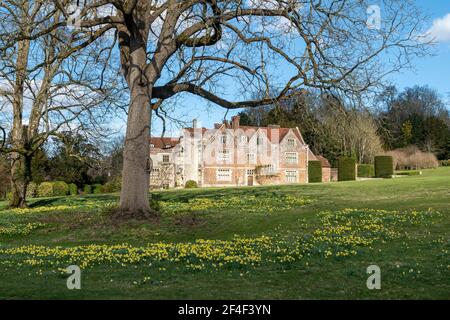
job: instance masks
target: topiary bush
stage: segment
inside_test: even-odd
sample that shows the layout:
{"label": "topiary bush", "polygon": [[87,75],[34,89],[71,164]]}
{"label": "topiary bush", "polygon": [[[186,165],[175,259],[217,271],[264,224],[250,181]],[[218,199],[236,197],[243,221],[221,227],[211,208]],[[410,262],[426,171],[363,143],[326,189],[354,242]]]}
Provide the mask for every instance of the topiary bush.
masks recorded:
{"label": "topiary bush", "polygon": [[40,184],[37,189],[37,196],[40,197],[52,197],[53,195],[53,184],[50,182],[44,182]]}
{"label": "topiary bush", "polygon": [[356,160],[353,158],[346,157],[342,157],[338,159],[338,181],[352,181],[356,180]]}
{"label": "topiary bush", "polygon": [[86,194],[92,194],[92,186],[90,185],[85,185],[83,188],[83,193]]}
{"label": "topiary bush", "polygon": [[30,182],[27,188],[26,197],[29,198],[35,198],[37,195],[37,191],[38,185],[36,183],[32,182]]}
{"label": "topiary bush", "polygon": [[78,193],[78,188],[76,184],[72,183],[70,184],[69,185],[69,194],[72,195],[77,195]]}
{"label": "topiary bush", "polygon": [[196,181],[192,180],[188,180],[185,184],[185,188],[189,189],[190,188],[198,188],[198,185]]}
{"label": "topiary bush", "polygon": [[375,176],[378,178],[390,178],[393,176],[394,172],[394,166],[393,157],[391,156],[376,156],[375,159]]}
{"label": "topiary bush", "polygon": [[109,182],[108,182],[101,187],[101,192],[104,193],[113,193],[120,192],[121,190],[121,178],[118,177]]}
{"label": "topiary bush", "polygon": [[57,181],[53,182],[53,196],[65,196],[69,194],[69,188],[68,184],[62,181]]}
{"label": "topiary bush", "polygon": [[102,185],[100,184],[96,184],[92,185],[92,193],[95,194],[101,194],[102,192]]}
{"label": "topiary bush", "polygon": [[375,169],[374,165],[366,164],[359,164],[357,167],[357,176],[363,178],[371,178],[375,176]]}
{"label": "topiary bush", "polygon": [[308,175],[309,183],[321,183],[322,181],[322,165],[320,161],[309,161],[308,164]]}

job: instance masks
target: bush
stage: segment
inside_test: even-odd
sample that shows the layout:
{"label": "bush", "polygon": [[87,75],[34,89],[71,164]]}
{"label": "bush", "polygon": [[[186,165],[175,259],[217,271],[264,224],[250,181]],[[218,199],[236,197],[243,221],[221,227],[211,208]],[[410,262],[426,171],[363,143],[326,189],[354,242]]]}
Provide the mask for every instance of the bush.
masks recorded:
{"label": "bush", "polygon": [[5,201],[6,199],[9,203],[11,201],[13,197],[13,193],[11,192],[7,192],[6,195]]}
{"label": "bush", "polygon": [[185,184],[185,188],[189,189],[190,188],[198,188],[198,186],[197,182],[192,180],[188,180]]}
{"label": "bush", "polygon": [[32,182],[30,182],[27,189],[26,196],[28,198],[35,198],[37,195],[37,191],[38,185],[36,183]]}
{"label": "bush", "polygon": [[375,176],[375,169],[374,165],[366,164],[359,164],[357,167],[357,176],[363,178],[371,178]]}
{"label": "bush", "polygon": [[394,173],[394,164],[393,157],[391,156],[378,156],[376,157],[375,158],[375,176],[378,178],[391,178]]}
{"label": "bush", "polygon": [[102,185],[100,184],[96,184],[92,185],[92,193],[95,194],[101,194],[102,192]]}
{"label": "bush", "polygon": [[338,181],[352,181],[356,180],[356,161],[354,158],[342,157],[338,159]]}
{"label": "bush", "polygon": [[408,147],[394,150],[387,153],[387,155],[392,156],[394,161],[394,167],[398,170],[414,170],[436,168],[439,166],[439,162],[434,154],[421,151],[418,147],[414,146],[410,146]]}
{"label": "bush", "polygon": [[111,193],[120,192],[121,190],[121,180],[120,178],[116,178],[109,182],[108,182],[101,187],[101,192],[104,193]]}
{"label": "bush", "polygon": [[447,167],[449,167],[450,165],[450,159],[448,160],[444,160],[440,161],[440,166]]}
{"label": "bush", "polygon": [[69,183],[69,194],[72,195],[77,195],[78,193],[78,188],[76,184],[71,183],[70,185]]}
{"label": "bush", "polygon": [[88,185],[85,185],[83,189],[83,193],[86,194],[92,194],[92,186]]}
{"label": "bush", "polygon": [[403,171],[401,172],[397,172],[394,174],[401,176],[417,176],[422,175],[422,171]]}
{"label": "bush", "polygon": [[53,195],[53,184],[50,182],[44,182],[40,184],[37,189],[37,196],[40,197],[52,197]]}
{"label": "bush", "polygon": [[308,175],[309,183],[321,183],[322,181],[322,165],[320,161],[309,161],[308,164]]}
{"label": "bush", "polygon": [[52,183],[53,187],[53,196],[65,196],[69,194],[69,188],[68,184],[62,181],[57,181]]}

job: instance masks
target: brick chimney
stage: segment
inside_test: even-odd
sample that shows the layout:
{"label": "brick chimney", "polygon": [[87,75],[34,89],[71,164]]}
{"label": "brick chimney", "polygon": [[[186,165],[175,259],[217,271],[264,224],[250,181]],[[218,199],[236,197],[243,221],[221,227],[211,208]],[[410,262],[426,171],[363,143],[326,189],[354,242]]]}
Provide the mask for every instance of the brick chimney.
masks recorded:
{"label": "brick chimney", "polygon": [[193,129],[197,129],[197,121],[198,123],[197,119],[193,119]]}
{"label": "brick chimney", "polygon": [[240,116],[235,116],[233,117],[232,118],[232,127],[235,131],[236,130],[240,128]]}

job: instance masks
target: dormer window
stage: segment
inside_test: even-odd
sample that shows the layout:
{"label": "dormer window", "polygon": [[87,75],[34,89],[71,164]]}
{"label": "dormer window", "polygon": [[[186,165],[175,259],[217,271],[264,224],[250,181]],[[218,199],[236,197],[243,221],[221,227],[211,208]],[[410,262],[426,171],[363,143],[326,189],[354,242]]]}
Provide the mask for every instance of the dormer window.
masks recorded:
{"label": "dormer window", "polygon": [[288,146],[291,147],[295,147],[296,143],[295,139],[291,138],[290,137],[287,141]]}
{"label": "dormer window", "polygon": [[150,148],[154,148],[156,146],[154,144],[150,144]]}
{"label": "dormer window", "polygon": [[262,145],[263,143],[263,138],[258,136],[257,139],[257,145]]}
{"label": "dormer window", "polygon": [[223,134],[225,135],[221,135],[221,142],[222,144],[226,144],[227,142],[227,135]]}
{"label": "dormer window", "polygon": [[248,143],[248,137],[246,136],[241,136],[241,143],[244,143],[242,144],[247,143]]}

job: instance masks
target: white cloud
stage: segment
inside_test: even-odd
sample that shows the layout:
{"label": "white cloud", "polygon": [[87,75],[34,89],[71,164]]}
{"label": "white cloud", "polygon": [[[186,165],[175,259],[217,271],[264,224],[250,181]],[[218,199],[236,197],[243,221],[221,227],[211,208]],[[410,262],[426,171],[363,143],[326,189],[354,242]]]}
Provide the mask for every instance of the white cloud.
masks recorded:
{"label": "white cloud", "polygon": [[432,27],[428,30],[428,34],[436,40],[441,42],[445,42],[450,41],[450,13],[443,17],[434,20],[433,23]]}

